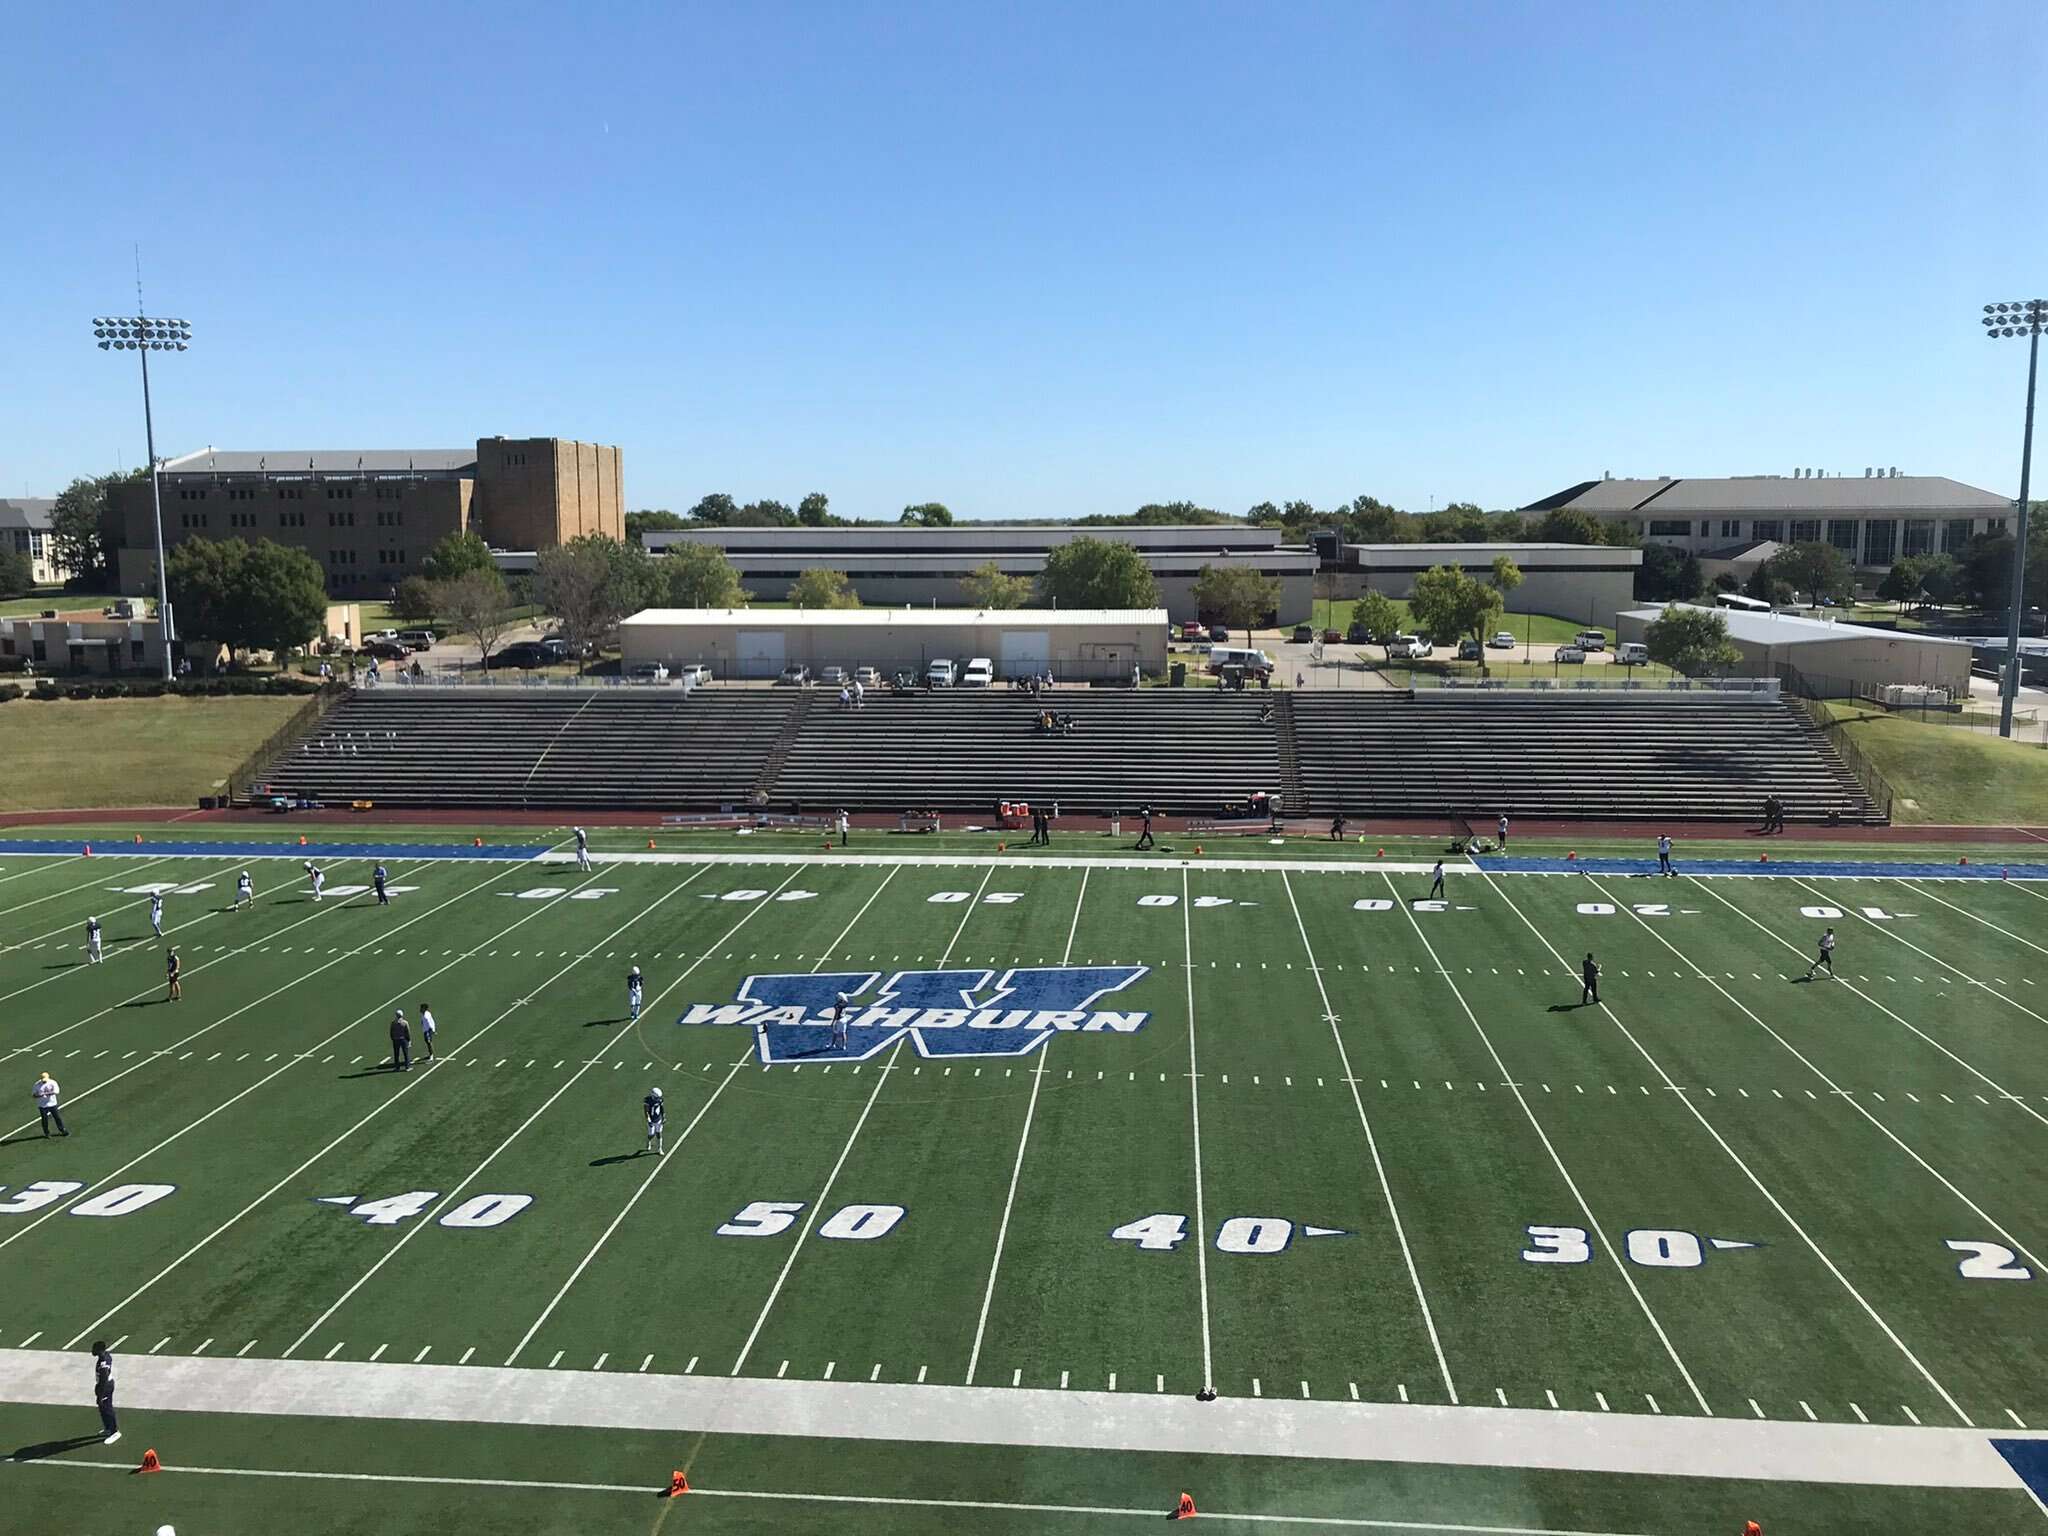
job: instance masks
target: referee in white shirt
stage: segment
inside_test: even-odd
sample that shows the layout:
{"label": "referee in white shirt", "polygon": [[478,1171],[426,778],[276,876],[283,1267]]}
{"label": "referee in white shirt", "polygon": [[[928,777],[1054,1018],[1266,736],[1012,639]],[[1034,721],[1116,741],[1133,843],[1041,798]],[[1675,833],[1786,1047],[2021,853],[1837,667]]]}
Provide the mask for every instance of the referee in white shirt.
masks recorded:
{"label": "referee in white shirt", "polygon": [[51,1128],[54,1123],[57,1134],[68,1137],[69,1133],[61,1114],[59,1085],[48,1072],[42,1072],[33,1087],[32,1093],[36,1103],[41,1121],[42,1135],[46,1138],[51,1135]]}

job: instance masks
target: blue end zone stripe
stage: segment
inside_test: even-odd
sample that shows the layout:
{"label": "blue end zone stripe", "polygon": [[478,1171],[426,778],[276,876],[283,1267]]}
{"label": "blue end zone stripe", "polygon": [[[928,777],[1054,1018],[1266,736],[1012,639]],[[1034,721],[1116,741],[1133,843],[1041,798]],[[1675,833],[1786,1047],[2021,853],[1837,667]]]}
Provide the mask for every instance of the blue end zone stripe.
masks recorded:
{"label": "blue end zone stripe", "polygon": [[[1850,876],[1934,879],[2048,879],[2048,865],[1992,862],[1961,864],[1843,860],[1773,859],[1768,860],[1692,859],[1674,855],[1673,866],[1681,874],[1722,875]],[[1658,865],[1653,858],[1589,858],[1572,860],[1480,855],[1473,861],[1480,869],[1519,873],[1579,873],[1622,876],[1658,874]]]}
{"label": "blue end zone stripe", "polygon": [[2048,1503],[2048,1441],[1994,1439],[1991,1443],[2038,1499]]}
{"label": "blue end zone stripe", "polygon": [[[417,860],[428,859],[503,861],[529,861],[549,851],[549,845],[489,845],[478,847],[470,844],[309,842],[304,844],[263,841],[173,841],[149,840],[139,845],[125,842],[103,844],[100,856],[264,858]],[[0,855],[78,855],[87,846],[83,841],[19,840],[0,840]]]}

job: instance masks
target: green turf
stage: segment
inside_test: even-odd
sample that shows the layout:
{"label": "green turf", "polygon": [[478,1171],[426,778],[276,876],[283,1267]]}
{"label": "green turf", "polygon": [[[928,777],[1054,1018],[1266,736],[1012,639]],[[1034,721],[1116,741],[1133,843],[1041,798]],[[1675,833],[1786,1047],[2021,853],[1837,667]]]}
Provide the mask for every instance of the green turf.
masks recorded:
{"label": "green turf", "polygon": [[2007,740],[1985,731],[1923,721],[1908,715],[1839,702],[1824,706],[1840,723],[1841,734],[1867,755],[1896,791],[1892,814],[1896,822],[1950,824],[1996,822],[2020,825],[2048,824],[2048,751],[2035,740]]}
{"label": "green turf", "polygon": [[198,796],[214,792],[244,759],[306,702],[302,696],[236,696],[189,698],[170,697],[40,701],[26,696],[0,705],[0,729],[7,744],[7,772],[0,779],[0,810],[133,805],[196,805]]}
{"label": "green turf", "polygon": [[[130,1216],[81,1221],[56,1202],[0,1214],[1,1346],[60,1347],[103,1332],[126,1350],[500,1365],[867,1381],[1114,1390],[1545,1409],[2009,1428],[2048,1420],[2038,1284],[1963,1278],[1951,1241],[1998,1243],[2039,1272],[2048,895],[2017,885],[1867,880],[1666,880],[1461,874],[1437,911],[1415,875],[1003,864],[851,866],[823,854],[808,864],[545,866],[391,861],[397,904],[306,900],[289,862],[256,862],[257,908],[221,913],[236,866],[209,860],[0,860],[0,1047],[16,1077],[59,1073],[74,1137],[48,1142],[10,1121],[0,1181],[176,1186]],[[1056,1033],[1038,1056],[925,1058],[902,1044],[860,1063],[759,1067],[746,1030],[674,1023],[686,1003],[727,1003],[749,975],[1062,963],[1149,966],[1113,1006],[1149,1015],[1138,1032]],[[2012,1529],[2023,1500],[1243,1459],[1200,1467],[1220,1506],[1277,1513],[1409,1509],[1435,1519],[1535,1518],[1561,1529],[1691,1530],[1769,1509],[1794,1529],[1846,1529],[1943,1510],[1947,1529]],[[704,1447],[702,1478],[731,1487],[878,1491],[1159,1507],[1192,1473],[1185,1458],[738,1443]],[[459,1446],[462,1466],[568,1480],[649,1481],[676,1455],[661,1438],[486,1428],[197,1424],[187,1464],[447,1470],[429,1446]],[[43,1470],[108,1486],[32,1496],[138,1512],[170,1499],[195,1529],[250,1529],[312,1503],[311,1529],[479,1527],[651,1519],[597,1496],[270,1486]],[[425,1000],[440,1018],[442,1061],[402,1076],[379,1069],[390,1007]],[[167,1003],[138,885],[177,880],[166,915],[187,967],[184,1001]],[[856,1203],[904,1208],[884,1237],[833,1242],[815,1224]],[[318,1198],[434,1192],[421,1212],[378,1226]],[[959,1528],[958,1513],[833,1510],[851,1530]],[[651,1081],[668,1093],[670,1156],[641,1158],[638,1102]],[[438,1216],[490,1193],[533,1198],[500,1226],[451,1229]],[[719,1235],[751,1201],[800,1202],[796,1223],[772,1236]],[[1586,1231],[1585,1263],[1525,1262],[1546,1243],[1530,1226]],[[790,1517],[706,1498],[687,1517],[743,1530]],[[1840,979],[1799,982],[1820,927],[1840,932]],[[1185,1239],[1150,1252],[1112,1229],[1179,1216]],[[1596,951],[1611,1012],[1578,1007],[1577,960]],[[624,1020],[622,974],[636,962],[649,978],[643,1021]],[[109,960],[77,964],[85,914],[106,921]]]}

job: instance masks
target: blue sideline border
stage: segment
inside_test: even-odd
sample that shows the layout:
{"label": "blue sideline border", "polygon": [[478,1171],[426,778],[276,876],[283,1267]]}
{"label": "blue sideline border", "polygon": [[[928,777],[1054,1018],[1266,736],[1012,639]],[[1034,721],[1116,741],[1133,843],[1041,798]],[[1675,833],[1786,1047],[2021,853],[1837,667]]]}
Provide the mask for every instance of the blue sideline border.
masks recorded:
{"label": "blue sideline border", "polygon": [[1992,1440],[1993,1446],[2007,1462],[2040,1502],[2048,1503],[2048,1440],[2000,1439]]}
{"label": "blue sideline border", "polygon": [[[1958,863],[1794,859],[1746,860],[1722,859],[1691,859],[1675,855],[1672,866],[1680,875],[1850,877],[1999,880],[2048,880],[2048,864],[1984,862]],[[1659,869],[1654,858],[1517,858],[1512,856],[1479,855],[1472,858],[1473,868],[1504,873],[1577,873],[1619,876],[1656,875]]]}
{"label": "blue sideline border", "polygon": [[[374,843],[242,841],[169,841],[150,839],[143,843],[117,842],[103,844],[99,856],[265,858],[330,859],[529,861],[551,850],[549,845],[425,843],[419,842]],[[80,855],[88,845],[81,840],[0,839],[0,855]]]}

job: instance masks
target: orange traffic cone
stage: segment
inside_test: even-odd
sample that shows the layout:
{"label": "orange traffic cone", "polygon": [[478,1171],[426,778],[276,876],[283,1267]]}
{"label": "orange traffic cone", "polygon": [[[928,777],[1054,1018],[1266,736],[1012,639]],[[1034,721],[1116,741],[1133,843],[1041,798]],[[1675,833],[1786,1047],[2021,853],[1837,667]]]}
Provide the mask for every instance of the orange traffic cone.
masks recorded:
{"label": "orange traffic cone", "polygon": [[1180,1495],[1176,1508],[1171,1518],[1178,1519],[1196,1518],[1198,1512],[1190,1493],[1184,1491]]}
{"label": "orange traffic cone", "polygon": [[153,1448],[146,1449],[141,1463],[137,1470],[138,1474],[150,1474],[163,1470],[157,1453]]}
{"label": "orange traffic cone", "polygon": [[999,841],[997,847],[998,853],[1006,852],[1006,841]]}
{"label": "orange traffic cone", "polygon": [[140,846],[144,840],[140,834],[135,834],[133,840],[134,844]]}
{"label": "orange traffic cone", "polygon": [[1195,855],[1202,856],[1204,851],[1202,845],[1195,845],[1194,851]]}
{"label": "orange traffic cone", "polygon": [[483,845],[483,840],[480,835],[473,838],[473,846],[481,848]]}
{"label": "orange traffic cone", "polygon": [[682,1470],[674,1470],[672,1474],[667,1497],[678,1497],[690,1491],[686,1473]]}
{"label": "orange traffic cone", "polygon": [[301,834],[298,839],[298,844],[303,847],[307,845],[307,839],[305,835]]}
{"label": "orange traffic cone", "polygon": [[653,838],[649,838],[647,842],[647,847],[650,851],[655,850],[656,846],[655,840]]}
{"label": "orange traffic cone", "polygon": [[1966,866],[1969,862],[1967,856],[1964,856],[1959,859],[1959,864]]}
{"label": "orange traffic cone", "polygon": [[1376,857],[1384,857],[1385,855],[1383,847],[1379,847],[1376,851]]}
{"label": "orange traffic cone", "polygon": [[1761,855],[1759,862],[1769,862],[1769,855],[1766,853]]}
{"label": "orange traffic cone", "polygon": [[92,857],[92,849],[89,842],[84,845],[83,854],[84,857]]}
{"label": "orange traffic cone", "polygon": [[1567,860],[1576,860],[1576,853],[1575,850],[1567,852]]}
{"label": "orange traffic cone", "polygon": [[1753,1520],[1745,1521],[1744,1536],[1763,1536],[1763,1529],[1759,1523]]}

